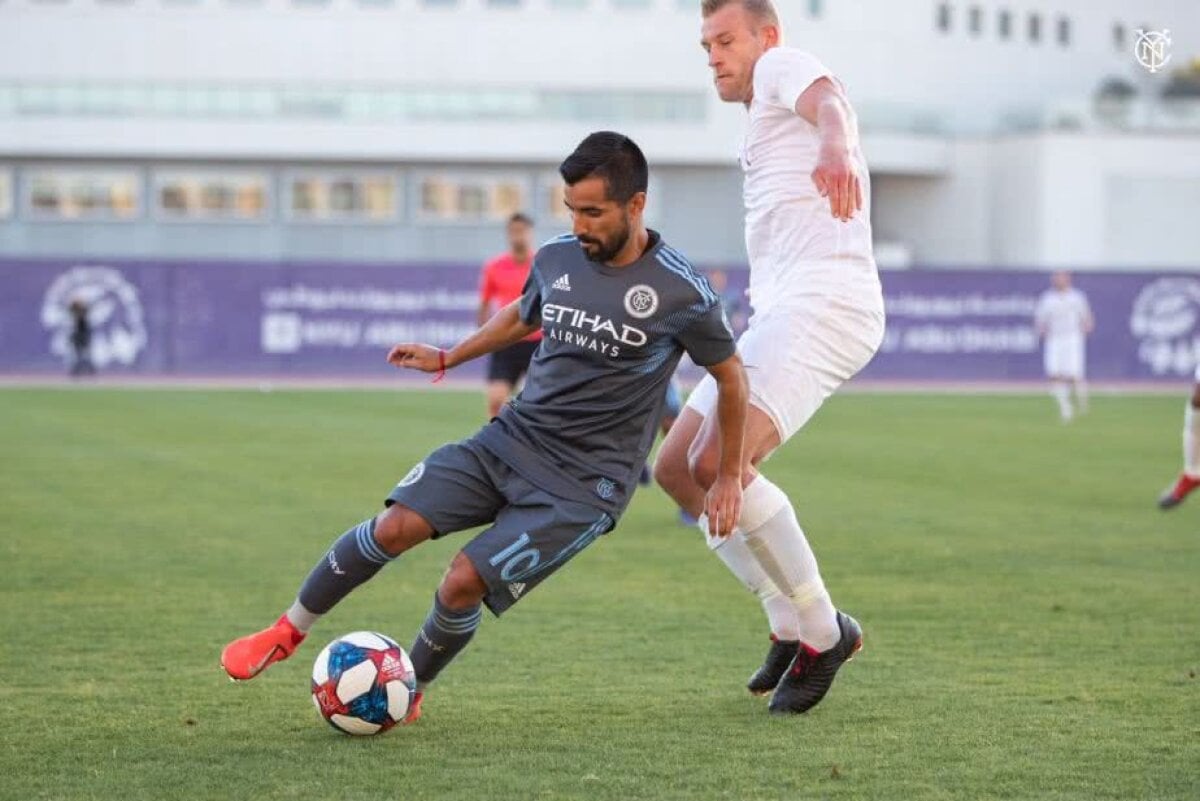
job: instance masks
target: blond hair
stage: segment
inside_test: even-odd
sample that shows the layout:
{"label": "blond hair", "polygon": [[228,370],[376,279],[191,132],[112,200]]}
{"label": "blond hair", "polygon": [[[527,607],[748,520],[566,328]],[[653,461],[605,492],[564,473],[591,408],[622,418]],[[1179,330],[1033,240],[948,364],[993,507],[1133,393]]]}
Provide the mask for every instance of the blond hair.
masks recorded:
{"label": "blond hair", "polygon": [[761,24],[779,26],[779,19],[773,4],[771,0],[701,0],[701,15],[706,18],[727,6],[737,4],[744,8],[747,12]]}

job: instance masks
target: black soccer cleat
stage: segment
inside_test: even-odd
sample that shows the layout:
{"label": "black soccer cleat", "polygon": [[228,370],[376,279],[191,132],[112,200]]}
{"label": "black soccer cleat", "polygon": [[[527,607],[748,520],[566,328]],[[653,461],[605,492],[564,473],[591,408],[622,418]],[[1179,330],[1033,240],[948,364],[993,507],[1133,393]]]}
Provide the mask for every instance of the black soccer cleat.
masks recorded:
{"label": "black soccer cleat", "polygon": [[838,643],[828,650],[820,653],[802,644],[798,650],[786,674],[780,681],[773,694],[768,711],[777,714],[798,714],[806,712],[815,706],[824,698],[841,666],[852,658],[862,647],[862,631],[856,620],[841,612],[837,612],[837,620],[841,636]]}
{"label": "black soccer cleat", "polygon": [[772,633],[770,648],[763,663],[750,678],[747,684],[747,688],[752,695],[761,696],[769,694],[778,684],[796,655],[799,648],[799,642],[779,640]]}

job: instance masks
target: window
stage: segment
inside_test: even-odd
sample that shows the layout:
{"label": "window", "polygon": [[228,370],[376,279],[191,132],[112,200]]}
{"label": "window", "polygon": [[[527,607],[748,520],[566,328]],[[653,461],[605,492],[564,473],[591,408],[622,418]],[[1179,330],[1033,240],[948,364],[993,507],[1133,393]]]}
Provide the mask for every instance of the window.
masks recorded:
{"label": "window", "polygon": [[11,170],[0,167],[0,219],[4,219],[10,217],[12,213],[12,187],[13,183]]}
{"label": "window", "polygon": [[1057,40],[1059,44],[1064,47],[1069,46],[1071,37],[1071,23],[1069,18],[1065,17],[1060,17],[1057,22]]}
{"label": "window", "polygon": [[179,171],[162,171],[155,174],[155,208],[158,219],[180,221],[256,221],[264,219],[268,212],[268,177],[262,173],[245,172]]}
{"label": "window", "polygon": [[137,171],[129,170],[40,168],[31,170],[26,175],[26,207],[31,218],[46,220],[101,220],[128,221],[138,216],[140,209],[140,177]]}
{"label": "window", "polygon": [[938,29],[944,33],[949,32],[951,25],[951,9],[948,3],[940,3],[937,9],[936,25]]}
{"label": "window", "polygon": [[1125,50],[1126,31],[1124,26],[1119,23],[1114,23],[1112,30],[1112,39],[1115,50]]}
{"label": "window", "polygon": [[982,31],[982,22],[983,14],[982,9],[978,6],[973,6],[969,9],[968,16],[968,29],[972,36],[979,36]]}
{"label": "window", "polygon": [[397,191],[398,181],[391,173],[345,173],[324,172],[316,173],[290,174],[286,179],[288,197],[286,207],[291,220],[351,222],[389,222],[395,220],[398,212]]}
{"label": "window", "polygon": [[1006,10],[999,12],[997,23],[998,36],[1002,39],[1009,39],[1011,35],[1012,20],[1011,13]]}
{"label": "window", "polygon": [[1041,38],[1041,16],[1035,13],[1031,13],[1028,18],[1028,36],[1031,42],[1038,43]]}
{"label": "window", "polygon": [[419,182],[419,215],[422,220],[433,222],[486,222],[501,221],[526,207],[527,187],[523,179],[510,176],[470,175],[438,175],[424,175]]}
{"label": "window", "polygon": [[[556,173],[546,173],[540,180],[540,201],[543,205],[535,210],[534,215],[538,220],[545,219],[561,229],[569,229],[571,225],[571,214],[565,203],[565,185],[560,175]],[[644,211],[644,219],[650,224],[654,224],[661,206],[660,184],[652,175],[648,181],[646,207]]]}

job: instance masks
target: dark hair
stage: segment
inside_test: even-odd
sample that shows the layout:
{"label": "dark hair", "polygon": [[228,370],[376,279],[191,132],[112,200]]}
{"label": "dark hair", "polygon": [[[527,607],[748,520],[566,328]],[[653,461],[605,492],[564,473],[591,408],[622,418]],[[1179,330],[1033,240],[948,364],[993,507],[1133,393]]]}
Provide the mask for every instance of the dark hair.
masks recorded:
{"label": "dark hair", "polygon": [[703,0],[701,4],[701,15],[706,18],[727,6],[736,4],[741,6],[756,20],[761,24],[769,24],[779,27],[779,19],[771,0]]}
{"label": "dark hair", "polygon": [[616,132],[601,131],[589,134],[560,165],[559,172],[566,183],[571,186],[588,177],[595,176],[605,180],[608,199],[626,204],[637,192],[646,192],[648,183],[648,164],[640,148],[629,138]]}
{"label": "dark hair", "polygon": [[508,218],[507,225],[510,226],[517,223],[521,223],[532,227],[535,225],[534,220],[529,216],[523,212],[515,212]]}

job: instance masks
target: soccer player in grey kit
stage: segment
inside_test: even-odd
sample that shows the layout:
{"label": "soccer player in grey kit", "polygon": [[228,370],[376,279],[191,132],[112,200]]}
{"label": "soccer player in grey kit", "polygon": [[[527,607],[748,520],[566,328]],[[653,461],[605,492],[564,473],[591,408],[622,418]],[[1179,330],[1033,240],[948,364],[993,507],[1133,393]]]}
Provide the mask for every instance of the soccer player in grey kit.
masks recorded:
{"label": "soccer player in grey kit", "polygon": [[522,296],[448,352],[422,344],[397,344],[387,358],[395,366],[437,373],[513,344],[539,328],[544,332],[522,392],[472,438],[439,448],[410,470],[386,499],[384,511],[346,531],[314,566],[292,605],[273,626],[229,643],[221,654],[222,666],[233,679],[247,680],[292,654],[317,619],[400,554],[428,539],[491,523],[455,556],[434,597],[433,606],[410,648],[420,694],[407,720],[419,718],[424,690],[469,642],[482,617],[482,604],[498,616],[595,540],[612,529],[626,507],[655,435],[668,383],[684,351],[711,374],[719,386],[720,468],[705,497],[712,535],[727,536],[741,513],[743,444],[748,385],[719,297],[687,260],[643,222],[648,174],[646,160],[635,143],[621,134],[599,131],[588,136],[560,166],[574,233],[550,241],[538,251]]}

